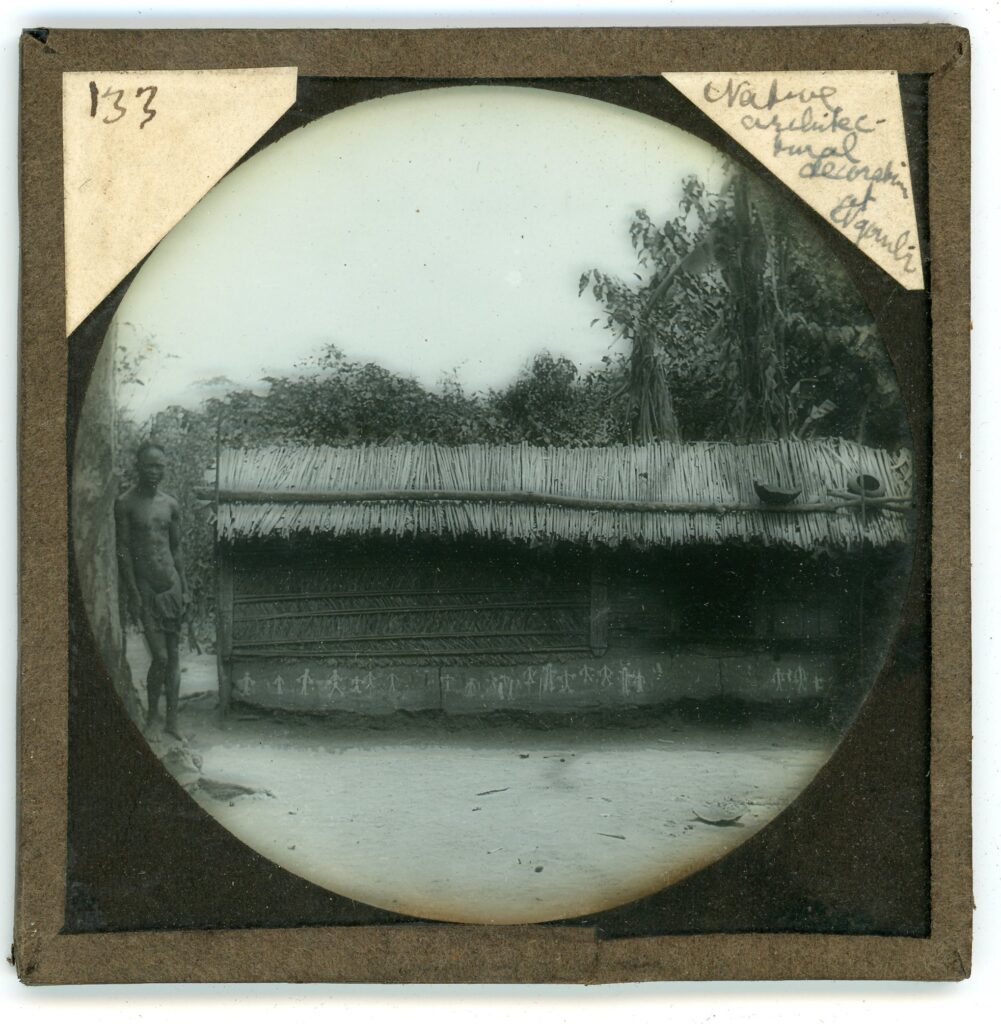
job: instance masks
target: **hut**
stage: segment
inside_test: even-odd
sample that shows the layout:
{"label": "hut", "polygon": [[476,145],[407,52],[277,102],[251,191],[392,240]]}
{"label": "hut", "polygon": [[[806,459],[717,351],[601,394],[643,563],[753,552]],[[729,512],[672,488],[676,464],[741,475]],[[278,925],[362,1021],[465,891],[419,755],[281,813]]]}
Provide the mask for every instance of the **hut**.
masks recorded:
{"label": "hut", "polygon": [[218,652],[221,703],[305,711],[345,710],[368,713],[432,709],[458,713],[508,709],[579,712],[589,709],[723,699],[761,705],[830,704],[852,691],[873,651],[864,634],[889,613],[880,594],[905,571],[910,542],[911,462],[907,451],[895,454],[842,440],[792,440],[744,445],[702,442],[595,448],[413,444],[220,450],[215,490],[218,563]]}

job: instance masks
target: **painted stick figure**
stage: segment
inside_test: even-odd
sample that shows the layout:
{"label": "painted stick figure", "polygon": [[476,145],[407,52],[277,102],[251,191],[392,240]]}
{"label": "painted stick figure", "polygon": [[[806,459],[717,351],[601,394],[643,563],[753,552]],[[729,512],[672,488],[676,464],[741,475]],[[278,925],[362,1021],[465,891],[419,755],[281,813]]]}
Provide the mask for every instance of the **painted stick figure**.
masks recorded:
{"label": "painted stick figure", "polygon": [[344,692],[340,684],[340,674],[337,669],[333,669],[329,678],[325,681],[326,695],[329,699],[336,692],[339,696],[344,696]]}

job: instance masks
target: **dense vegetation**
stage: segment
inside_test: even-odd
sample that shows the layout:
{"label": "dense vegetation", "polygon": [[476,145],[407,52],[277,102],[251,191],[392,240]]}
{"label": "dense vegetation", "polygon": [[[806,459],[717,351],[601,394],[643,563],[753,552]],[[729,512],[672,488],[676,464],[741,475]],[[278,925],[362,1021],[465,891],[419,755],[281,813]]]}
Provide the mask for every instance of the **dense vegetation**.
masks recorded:
{"label": "dense vegetation", "polygon": [[813,232],[782,199],[742,172],[719,193],[711,193],[696,177],[685,179],[679,215],[658,226],[640,209],[629,231],[641,270],[631,283],[593,268],[580,279],[580,293],[589,289],[604,308],[606,328],[630,343],[628,422],[637,440],[711,438],[748,441],[818,434],[850,437],[867,444],[896,446],[907,434],[894,373],[869,314],[847,274]]}

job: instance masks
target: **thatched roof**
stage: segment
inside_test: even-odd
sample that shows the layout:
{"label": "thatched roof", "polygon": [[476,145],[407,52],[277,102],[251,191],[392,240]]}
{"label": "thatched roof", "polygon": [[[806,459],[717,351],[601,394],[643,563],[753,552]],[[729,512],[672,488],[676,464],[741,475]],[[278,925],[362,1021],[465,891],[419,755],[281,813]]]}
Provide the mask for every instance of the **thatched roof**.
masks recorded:
{"label": "thatched roof", "polygon": [[[412,444],[354,447],[282,447],[222,450],[219,468],[218,536],[225,539],[299,535],[470,536],[525,541],[562,540],[586,544],[655,546],[732,542],[807,548],[857,549],[863,539],[878,546],[907,541],[912,469],[909,452],[894,454],[841,440],[739,444],[702,442],[592,448]],[[864,512],[846,487],[862,473],[878,478],[886,492],[883,502],[867,502]],[[755,483],[801,492],[792,502],[771,508],[757,495]]]}

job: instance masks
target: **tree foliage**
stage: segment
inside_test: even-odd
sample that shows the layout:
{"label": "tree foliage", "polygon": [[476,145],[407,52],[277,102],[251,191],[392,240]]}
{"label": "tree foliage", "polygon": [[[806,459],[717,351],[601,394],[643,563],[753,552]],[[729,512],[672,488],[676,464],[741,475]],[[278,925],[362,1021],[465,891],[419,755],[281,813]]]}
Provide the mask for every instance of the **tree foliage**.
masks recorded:
{"label": "tree foliage", "polygon": [[[630,369],[627,404],[633,439],[650,440],[657,407],[669,406],[675,412],[678,436],[746,441],[822,433],[849,436],[872,444],[895,445],[907,436],[894,373],[869,314],[847,274],[808,225],[779,196],[741,171],[719,192],[711,192],[695,176],[685,179],[678,215],[657,226],[643,209],[636,212],[629,233],[641,270],[635,283],[593,268],[580,278],[580,294],[589,289],[604,309],[606,329],[628,342]],[[652,436],[670,436],[670,430],[654,427]]]}

